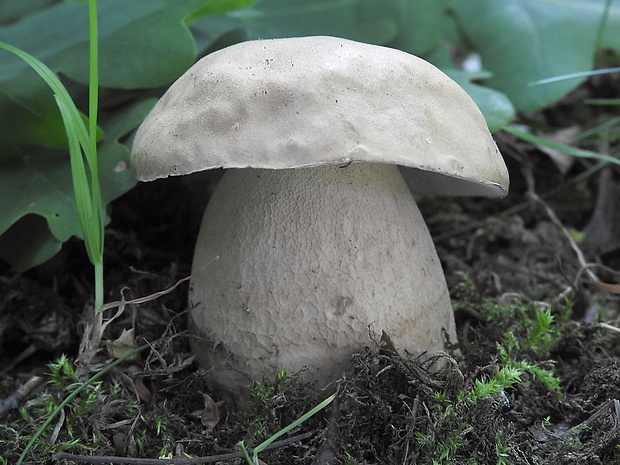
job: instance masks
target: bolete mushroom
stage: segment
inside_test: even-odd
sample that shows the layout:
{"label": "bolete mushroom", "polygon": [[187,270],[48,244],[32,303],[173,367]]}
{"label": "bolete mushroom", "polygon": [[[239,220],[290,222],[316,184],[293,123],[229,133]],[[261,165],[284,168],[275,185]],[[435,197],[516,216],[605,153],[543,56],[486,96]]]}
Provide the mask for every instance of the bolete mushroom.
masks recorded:
{"label": "bolete mushroom", "polygon": [[133,147],[132,165],[141,181],[217,168],[228,168],[207,206],[195,251],[189,301],[194,348],[200,361],[225,382],[240,384],[271,377],[283,367],[293,372],[306,368],[305,375],[323,384],[346,365],[350,355],[386,335],[401,354],[435,353],[443,350],[446,339],[455,342],[455,325],[447,286],[430,234],[398,167],[410,167],[413,181],[425,192],[459,195],[504,196],[508,187],[508,172],[478,108],[463,89],[427,61],[398,50],[330,37],[304,37],[244,42],[213,53],[200,60],[171,86],[138,130]]}

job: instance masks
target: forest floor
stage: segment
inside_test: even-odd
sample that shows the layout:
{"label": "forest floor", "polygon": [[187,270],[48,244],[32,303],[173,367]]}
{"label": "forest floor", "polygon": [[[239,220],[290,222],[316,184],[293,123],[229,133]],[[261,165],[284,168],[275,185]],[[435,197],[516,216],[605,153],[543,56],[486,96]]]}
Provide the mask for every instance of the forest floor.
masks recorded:
{"label": "forest floor", "polygon": [[[511,190],[507,199],[420,199],[420,207],[435,241],[451,292],[458,329],[459,344],[448,349],[441,371],[429,369],[429,361],[401,358],[379,343],[354,356],[347,371],[333,386],[339,394],[330,404],[259,455],[266,464],[523,464],[620,463],[620,332],[620,298],[618,292],[620,261],[620,171],[617,166],[552,154],[503,132],[495,136],[511,172]],[[292,374],[254,386],[252,408],[242,413],[210,396],[202,371],[193,361],[187,331],[187,282],[157,299],[139,304],[126,304],[102,334],[109,350],[86,356],[80,342],[94,337],[87,329],[92,293],[91,269],[80,241],[72,240],[48,263],[21,275],[0,264],[0,398],[7,398],[28,385],[20,409],[0,408],[0,463],[13,464],[35,432],[58,404],[82,382],[102,369],[124,345],[149,343],[150,347],[110,371],[80,393],[50,422],[23,463],[86,463],[107,455],[99,463],[125,463],[120,458],[131,457],[139,464],[160,463],[143,459],[205,457],[239,453],[238,441],[254,447],[308,411],[330,394],[318,392]],[[106,289],[108,301],[141,297],[167,289],[190,274],[193,247],[207,196],[195,194],[211,180],[176,178],[140,185],[110,206],[111,221],[106,230]],[[583,104],[585,99],[607,83],[593,80],[545,112],[521,116],[522,122],[545,128],[549,136],[564,138],[568,127],[580,132],[612,118],[612,111]],[[599,132],[580,143],[585,148],[606,153],[618,152],[617,138]],[[241,459],[224,456],[209,462],[241,463]],[[126,329],[133,329],[133,338],[118,340]],[[106,311],[106,319],[118,313],[117,308]],[[570,163],[560,169],[558,160]]]}

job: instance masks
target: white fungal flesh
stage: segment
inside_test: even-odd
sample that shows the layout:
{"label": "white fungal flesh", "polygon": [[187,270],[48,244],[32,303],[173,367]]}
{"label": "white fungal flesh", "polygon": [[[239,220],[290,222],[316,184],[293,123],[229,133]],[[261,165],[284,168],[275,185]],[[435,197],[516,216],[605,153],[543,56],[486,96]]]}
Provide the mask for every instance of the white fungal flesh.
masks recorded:
{"label": "white fungal flesh", "polygon": [[196,352],[205,365],[220,370],[223,363],[255,379],[270,378],[283,367],[292,372],[309,367],[309,377],[323,383],[346,366],[351,354],[379,341],[384,331],[400,353],[436,352],[443,350],[445,337],[455,340],[454,320],[445,279],[429,233],[411,194],[395,165],[354,164],[278,170],[248,169],[227,170],[206,210],[195,253],[190,298]]}

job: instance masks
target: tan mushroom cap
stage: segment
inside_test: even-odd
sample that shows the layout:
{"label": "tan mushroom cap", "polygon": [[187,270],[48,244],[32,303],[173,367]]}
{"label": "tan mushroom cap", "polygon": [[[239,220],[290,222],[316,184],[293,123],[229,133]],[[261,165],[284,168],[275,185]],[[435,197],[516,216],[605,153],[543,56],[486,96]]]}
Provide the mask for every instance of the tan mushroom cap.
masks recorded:
{"label": "tan mushroom cap", "polygon": [[352,162],[388,163],[416,169],[413,176],[421,191],[438,194],[504,196],[508,188],[508,173],[502,158],[488,130],[484,117],[468,94],[457,84],[435,67],[422,59],[398,50],[331,37],[302,37],[244,42],[213,53],[200,60],[171,86],[138,130],[133,146],[132,164],[138,179],[145,181],[215,168],[293,168]]}

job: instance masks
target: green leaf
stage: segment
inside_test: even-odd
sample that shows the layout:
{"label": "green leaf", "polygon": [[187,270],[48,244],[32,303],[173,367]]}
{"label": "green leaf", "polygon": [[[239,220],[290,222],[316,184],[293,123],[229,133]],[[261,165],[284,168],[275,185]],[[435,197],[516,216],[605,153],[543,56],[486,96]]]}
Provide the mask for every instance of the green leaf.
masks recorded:
{"label": "green leaf", "polygon": [[493,132],[503,128],[513,120],[515,116],[515,110],[513,105],[506,95],[502,93],[481,85],[473,83],[472,80],[477,78],[477,75],[460,70],[450,69],[444,69],[444,72],[458,83],[472,98],[481,110],[486,120],[490,131]]}
{"label": "green leaf", "polygon": [[[454,8],[460,28],[470,45],[481,54],[484,69],[491,71],[493,75],[485,84],[506,94],[518,110],[538,110],[557,100],[580,84],[581,80],[562,81],[546,85],[530,86],[533,82],[562,75],[590,70],[593,66],[599,27],[604,17],[606,2],[602,0],[506,0],[499,2],[495,0],[479,0],[475,2],[454,2]],[[618,49],[620,45],[620,6],[616,1],[610,8],[600,45]]]}
{"label": "green leaf", "polygon": [[229,13],[225,16],[211,16],[199,19],[191,27],[207,38],[235,29],[242,29],[246,40],[305,36],[310,35],[331,35],[374,44],[384,44],[397,39],[401,27],[411,27],[401,24],[401,14],[409,8],[404,0],[384,0],[380,2],[372,0],[259,0],[253,6]]}
{"label": "green leaf", "polygon": [[15,22],[22,18],[22,17],[37,11],[55,2],[57,0],[30,0],[26,1],[4,0],[0,0],[0,26],[10,24]]}
{"label": "green leaf", "polygon": [[391,3],[399,27],[397,36],[386,45],[406,51],[419,56],[426,56],[438,47],[448,33],[447,29],[451,26],[449,17],[446,16],[446,12],[452,0],[401,0],[394,2],[375,2],[376,6],[383,9]]}
{"label": "green leaf", "polygon": [[[100,0],[99,5],[99,86],[125,89],[146,88],[166,85],[178,77],[196,60],[196,46],[187,24],[187,18],[209,5],[211,0]],[[25,142],[56,148],[66,142],[60,114],[48,89],[23,61],[8,53],[0,53],[0,159],[13,156],[17,147]],[[2,40],[29,53],[42,61],[56,73],[82,84],[88,83],[88,10],[82,2],[59,2],[26,16],[19,21],[0,28],[0,36]],[[217,0],[217,11],[224,11],[226,7],[237,7],[240,2]]]}
{"label": "green leaf", "polygon": [[[204,0],[183,0],[172,2],[164,0],[104,0],[99,2],[100,82],[101,86],[126,88],[159,86],[167,83],[191,64],[195,56],[194,43],[190,33],[183,20],[188,15],[208,2]],[[88,12],[83,4],[75,2],[60,2],[26,17],[22,21],[0,29],[0,36],[4,41],[23,49],[43,61],[53,70],[82,83],[88,83]],[[27,66],[3,58],[0,68],[0,84],[14,78],[23,79],[28,72]]]}
{"label": "green leaf", "polygon": [[[3,201],[0,205],[0,256],[22,270],[43,262],[52,256],[70,236],[81,236],[73,198],[71,173],[63,118],[47,85],[25,62],[10,53],[0,50],[0,191]],[[102,86],[129,89],[164,86],[184,72],[196,59],[196,46],[187,24],[192,15],[207,14],[211,11],[222,12],[250,4],[250,0],[99,0],[99,82]],[[82,1],[53,1],[13,2],[0,0],[0,12],[6,12],[12,21],[0,22],[0,38],[46,63],[56,76],[60,75],[82,108],[87,103],[79,98],[85,92],[89,71],[89,45],[88,10]],[[117,141],[141,123],[153,103],[141,101],[134,105],[125,103],[126,97],[113,102],[114,106],[124,108],[101,125],[109,133],[100,141],[98,169],[101,177],[102,203],[107,203],[136,185],[129,167],[129,148]],[[71,98],[55,89],[69,129],[82,134],[85,123],[84,115],[75,113],[68,103]],[[84,149],[85,160],[74,156],[73,164],[90,164],[88,171],[94,174],[91,153],[93,148],[87,136],[69,146],[74,153]],[[86,234],[92,232],[97,219],[92,208],[85,208],[84,220]],[[82,197],[98,203],[98,192],[76,182]],[[98,249],[91,247],[88,255],[98,254]],[[107,90],[104,95],[119,95]]]}
{"label": "green leaf", "polygon": [[200,17],[218,14],[224,14],[230,11],[247,7],[253,4],[257,0],[211,0],[211,1],[191,14],[186,19],[189,24]]}
{"label": "green leaf", "polygon": [[18,271],[23,271],[46,261],[60,251],[63,242],[55,238],[50,232],[47,222],[45,218],[36,214],[26,214],[20,218],[7,230],[0,237],[0,257],[9,263]]}
{"label": "green leaf", "polygon": [[[71,174],[67,152],[31,147],[23,157],[9,160],[0,166],[0,198],[5,199],[0,205],[0,255],[17,269],[23,270],[44,262],[60,249],[61,243],[73,236],[81,237],[81,229],[73,195]],[[129,167],[129,147],[118,141],[140,124],[155,103],[153,98],[138,103],[112,116],[101,115],[101,123],[106,135],[99,146],[99,172],[101,181],[103,203],[108,203],[134,186],[136,181]]]}

